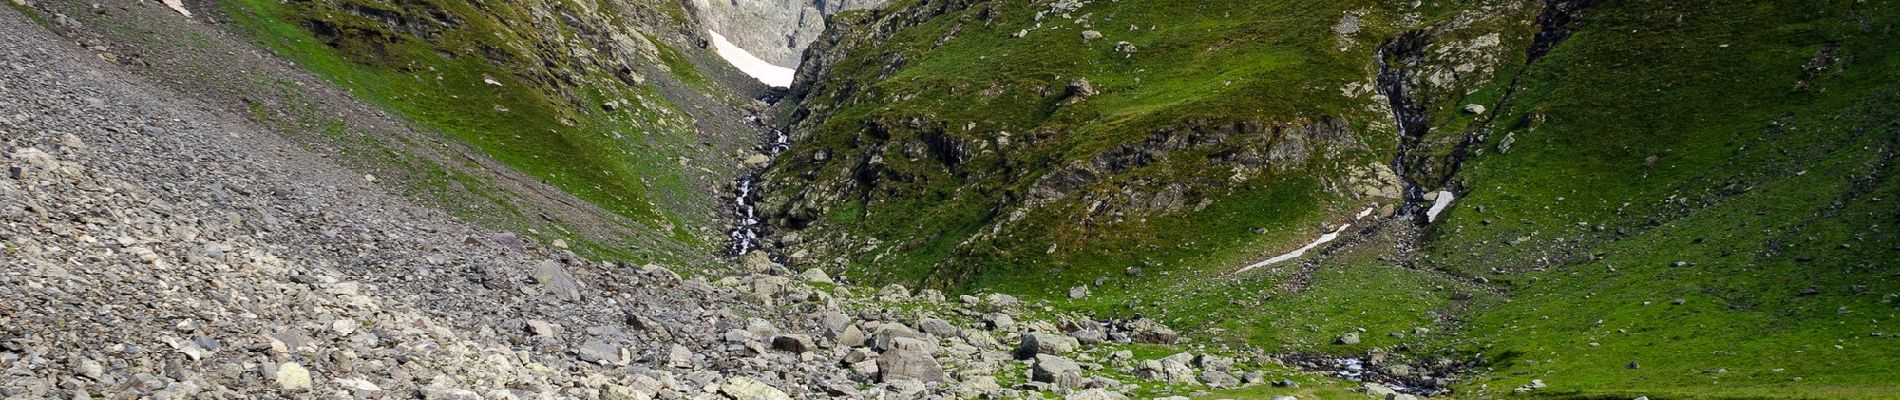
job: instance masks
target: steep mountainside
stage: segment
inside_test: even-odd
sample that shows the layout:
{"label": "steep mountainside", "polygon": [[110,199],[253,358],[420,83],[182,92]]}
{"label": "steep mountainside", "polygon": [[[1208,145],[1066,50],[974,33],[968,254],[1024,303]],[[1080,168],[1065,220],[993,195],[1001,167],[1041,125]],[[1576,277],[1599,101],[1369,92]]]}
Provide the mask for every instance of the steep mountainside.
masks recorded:
{"label": "steep mountainside", "polygon": [[795,398],[1336,399],[1897,399],[1900,391],[1900,211],[1895,159],[1900,147],[1900,2],[1882,1],[1469,0],[1465,1],[1123,0],[7,0],[0,20],[0,398],[513,398],[775,400]]}
{"label": "steep mountainside", "polygon": [[32,6],[55,21],[54,30],[89,45],[110,61],[150,74],[171,88],[251,113],[253,118],[310,145],[339,154],[354,167],[461,216],[546,241],[561,239],[592,256],[708,264],[713,250],[721,247],[727,214],[718,191],[740,169],[739,159],[761,140],[746,133],[763,133],[742,121],[762,88],[698,47],[706,35],[677,3],[648,1],[464,3],[353,1],[188,2],[193,17],[117,3],[44,2]]}
{"label": "steep mountainside", "polygon": [[[1463,3],[921,0],[894,3],[881,11],[843,14],[807,55],[798,86],[778,111],[799,144],[769,170],[763,191],[785,255],[859,279],[950,288],[989,288],[1041,298],[1108,316],[1153,315],[1216,339],[1296,353],[1369,354],[1382,361],[1374,370],[1468,394],[1505,394],[1521,386],[1544,396],[1893,396],[1895,342],[1882,323],[1897,313],[1895,210],[1888,202],[1896,141],[1895,6],[1887,2],[1718,4],[1633,1],[1480,1]],[[1479,378],[1459,382],[1433,381],[1445,370],[1477,371]],[[1322,242],[1294,261],[1273,262],[1317,239]]]}

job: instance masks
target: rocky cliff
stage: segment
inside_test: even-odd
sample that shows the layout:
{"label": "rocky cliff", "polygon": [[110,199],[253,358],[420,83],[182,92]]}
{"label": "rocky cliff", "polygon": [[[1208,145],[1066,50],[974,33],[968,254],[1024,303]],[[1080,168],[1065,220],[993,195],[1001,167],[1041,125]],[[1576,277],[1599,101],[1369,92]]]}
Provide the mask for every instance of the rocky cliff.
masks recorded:
{"label": "rocky cliff", "polygon": [[746,1],[714,0],[691,0],[689,8],[705,27],[721,34],[740,47],[773,64],[784,67],[796,68],[805,49],[825,30],[827,16],[844,11],[870,9],[882,6],[888,0],[768,0]]}

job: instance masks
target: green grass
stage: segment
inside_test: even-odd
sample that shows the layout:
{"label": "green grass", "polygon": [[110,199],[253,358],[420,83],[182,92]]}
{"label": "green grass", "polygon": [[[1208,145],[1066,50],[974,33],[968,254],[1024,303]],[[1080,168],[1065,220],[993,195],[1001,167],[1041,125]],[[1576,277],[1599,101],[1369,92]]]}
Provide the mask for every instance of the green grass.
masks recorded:
{"label": "green grass", "polygon": [[[671,111],[649,110],[637,105],[617,115],[591,106],[618,99],[640,100],[666,108],[673,107],[649,87],[621,88],[590,88],[576,92],[578,98],[563,98],[542,83],[520,80],[509,68],[472,53],[480,47],[508,49],[506,31],[480,18],[463,18],[465,26],[426,41],[407,34],[388,31],[376,22],[315,5],[256,0],[238,0],[224,3],[226,12],[262,44],[365,100],[478,147],[496,159],[610,211],[652,226],[673,226],[670,236],[685,243],[701,242],[685,230],[685,217],[664,212],[665,195],[691,193],[669,149],[690,145],[690,128],[680,121],[660,116]],[[338,26],[348,33],[326,41],[305,27],[318,22]],[[480,15],[465,5],[429,3],[440,10],[459,15]]]}
{"label": "green grass", "polygon": [[[1405,356],[1487,360],[1459,384],[1459,397],[1502,396],[1534,378],[1551,386],[1524,396],[1553,398],[1900,398],[1900,347],[1882,321],[1895,319],[1895,229],[1893,163],[1900,112],[1900,52],[1890,34],[1900,12],[1890,3],[1693,4],[1655,1],[1600,2],[1582,13],[1582,29],[1546,57],[1524,64],[1541,2],[1502,7],[1440,2],[1409,11],[1364,2],[1098,2],[1064,17],[1011,1],[981,3],[858,46],[829,73],[827,89],[802,99],[817,118],[792,160],[827,151],[830,161],[780,163],[772,179],[836,196],[815,214],[816,230],[880,239],[879,250],[852,254],[851,275],[868,281],[1008,292],[1098,316],[1155,315],[1209,345],[1345,354],[1406,347]],[[1324,256],[1307,272],[1295,262],[1236,278],[1221,273],[1304,242],[1366,203],[1334,194],[1325,178],[1350,165],[1391,160],[1394,140],[1377,100],[1341,93],[1342,87],[1371,81],[1373,48],[1401,31],[1456,22],[1456,27],[1432,30],[1435,46],[1457,45],[1495,33],[1493,76],[1464,75],[1444,86],[1414,87],[1430,113],[1431,133],[1416,151],[1429,157],[1409,176],[1432,185],[1444,177],[1462,196],[1441,221],[1425,229],[1415,264],[1394,262],[1395,249],[1375,240]],[[1011,219],[1035,179],[1171,128],[1202,128],[1241,121],[1294,125],[1325,116],[1345,119],[1365,148],[1326,153],[1309,163],[1234,182],[1225,166],[1207,160],[1220,147],[1250,148],[1243,140],[1162,153],[1145,165],[1100,178],[1070,197]],[[1156,193],[1171,183],[1191,184],[1188,205],[1210,199],[1206,210],[1100,215],[1087,212],[1098,200],[1113,207],[1124,192]],[[1364,12],[1356,44],[1342,51],[1330,27],[1348,10]],[[1467,132],[1479,138],[1462,172],[1447,168]],[[1065,87],[1083,76],[1101,93],[1085,100],[1068,99]],[[1818,72],[1803,69],[1826,42],[1839,48]],[[1067,288],[1107,277],[1086,299],[1064,300]],[[1074,20],[1087,17],[1107,38],[1084,42]],[[968,150],[953,164],[927,151],[944,143]],[[1333,336],[1364,327],[1360,345],[1330,345]],[[1432,57],[1426,67],[1450,69],[1465,60]],[[1486,105],[1495,116],[1459,112],[1465,104]],[[1127,57],[1113,48],[1124,39],[1140,49]],[[867,12],[839,18],[849,24],[879,17]],[[1508,154],[1496,147],[1507,135],[1515,141]],[[1122,272],[1131,266],[1148,272],[1138,279]],[[1419,326],[1434,333],[1399,338]]]}
{"label": "green grass", "polygon": [[[1550,384],[1542,398],[1900,398],[1900,349],[1880,324],[1897,314],[1881,297],[1893,291],[1895,208],[1883,202],[1897,191],[1891,180],[1900,88],[1893,42],[1859,30],[1856,14],[1867,16],[1875,27],[1896,20],[1892,5],[1865,8],[1803,3],[1756,7],[1711,5],[1671,11],[1660,4],[1628,3],[1595,15],[1587,29],[1523,73],[1523,93],[1499,121],[1533,120],[1528,126],[1500,123],[1491,145],[1508,132],[1517,136],[1513,152],[1480,157],[1463,179],[1472,190],[1432,236],[1432,266],[1487,278],[1510,290],[1510,301],[1479,307],[1465,326],[1463,342],[1449,346],[1486,357],[1495,372],[1464,384],[1464,391],[1500,393],[1535,378]],[[1795,89],[1803,69],[1825,42],[1838,43],[1843,58],[1807,90]]]}
{"label": "green grass", "polygon": [[714,91],[711,81],[693,64],[688,60],[684,54],[660,41],[649,38],[648,41],[655,44],[658,49],[660,58],[664,65],[683,82],[696,89],[703,91]]}
{"label": "green grass", "polygon": [[[867,278],[964,289],[978,287],[1056,295],[1069,286],[1104,276],[1118,280],[1129,265],[1151,264],[1151,271],[1204,275],[1237,266],[1268,248],[1291,248],[1315,235],[1329,205],[1340,200],[1321,193],[1320,183],[1304,177],[1328,170],[1324,163],[1358,160],[1371,154],[1350,152],[1232,184],[1229,166],[1205,160],[1220,147],[1172,150],[1159,165],[1123,172],[1086,187],[1076,196],[1033,211],[1027,221],[1005,222],[1016,203],[1041,172],[1077,163],[1170,129],[1176,135],[1237,124],[1264,126],[1308,124],[1321,117],[1359,114],[1335,89],[1368,71],[1365,47],[1344,54],[1331,48],[1328,28],[1347,5],[1257,4],[1163,1],[1096,4],[1074,15],[1091,14],[1105,38],[1084,42],[1077,27],[1051,16],[1045,28],[1018,39],[1012,34],[1037,25],[1031,4],[993,2],[995,20],[984,24],[962,23],[960,17],[937,17],[864,51],[850,53],[829,79],[863,85],[850,101],[830,115],[794,153],[797,158],[822,148],[836,155],[830,162],[780,167],[780,177],[813,172],[825,179],[845,180],[851,164],[876,155],[885,161],[874,192],[858,192],[826,211],[822,221],[893,244],[852,270]],[[1122,219],[1087,215],[1088,198],[1113,200],[1120,181],[1154,181],[1138,190],[1154,192],[1170,181],[1188,181],[1185,209],[1211,200],[1208,210],[1142,214]],[[935,140],[985,149],[947,169],[944,161],[906,151]],[[1068,99],[1065,87],[1076,78],[1087,78],[1100,94],[1083,100]],[[882,65],[893,53],[905,56],[903,68],[887,72]],[[1127,55],[1115,50],[1117,41],[1131,41],[1139,50]],[[1006,146],[994,138],[1009,131],[1014,142]],[[939,43],[942,31],[956,29],[955,38]],[[984,232],[998,225],[1007,225],[999,236]],[[1249,146],[1265,147],[1270,139],[1261,137]],[[848,192],[870,188],[821,188]],[[1250,230],[1266,227],[1264,238]]]}
{"label": "green grass", "polygon": [[8,6],[43,28],[50,30],[56,29],[50,22],[44,19],[37,11],[30,7],[10,0],[3,2]]}

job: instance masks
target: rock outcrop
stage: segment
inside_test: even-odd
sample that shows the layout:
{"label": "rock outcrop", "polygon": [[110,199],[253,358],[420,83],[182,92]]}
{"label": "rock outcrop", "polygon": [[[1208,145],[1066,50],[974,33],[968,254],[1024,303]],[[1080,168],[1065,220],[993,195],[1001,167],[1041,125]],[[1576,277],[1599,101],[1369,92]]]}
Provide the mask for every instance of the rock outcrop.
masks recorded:
{"label": "rock outcrop", "polygon": [[804,51],[826,29],[826,16],[843,11],[881,7],[888,0],[772,0],[750,1],[693,0],[687,3],[704,27],[719,33],[739,47],[768,62],[782,67],[796,68]]}

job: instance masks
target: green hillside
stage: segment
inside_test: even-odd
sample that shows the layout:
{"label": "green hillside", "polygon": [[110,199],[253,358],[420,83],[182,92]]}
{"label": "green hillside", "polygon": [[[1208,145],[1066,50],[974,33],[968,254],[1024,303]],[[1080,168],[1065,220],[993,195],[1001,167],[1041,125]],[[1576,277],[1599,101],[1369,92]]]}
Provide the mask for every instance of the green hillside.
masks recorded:
{"label": "green hillside", "polygon": [[[1473,396],[1504,395],[1536,378],[1547,385],[1524,395],[1566,398],[1900,398],[1899,345],[1883,322],[1896,316],[1899,208],[1891,206],[1900,89],[1893,27],[1900,9],[1887,2],[1776,2],[1733,4],[1628,1],[1399,4],[1199,1],[1057,2],[915,1],[848,17],[851,27],[806,61],[826,64],[783,110],[802,142],[772,170],[772,201],[810,259],[865,280],[1020,293],[1105,316],[1158,315],[1205,340],[1298,353],[1390,352],[1410,366],[1468,364],[1456,393]],[[1363,195],[1364,164],[1393,165],[1396,159],[1418,211],[1431,203],[1417,195],[1446,189],[1458,197],[1436,222],[1392,214],[1405,200]],[[1407,84],[1400,110],[1423,113],[1421,135],[1402,147],[1387,91],[1378,89],[1382,61]],[[1237,268],[1295,248],[1344,223],[1355,224],[1345,237],[1300,260],[1236,274]],[[1338,346],[1335,337],[1363,327],[1362,343]],[[1092,286],[1087,298],[1067,298],[1077,285]],[[1353,220],[1367,206],[1380,218]]]}

